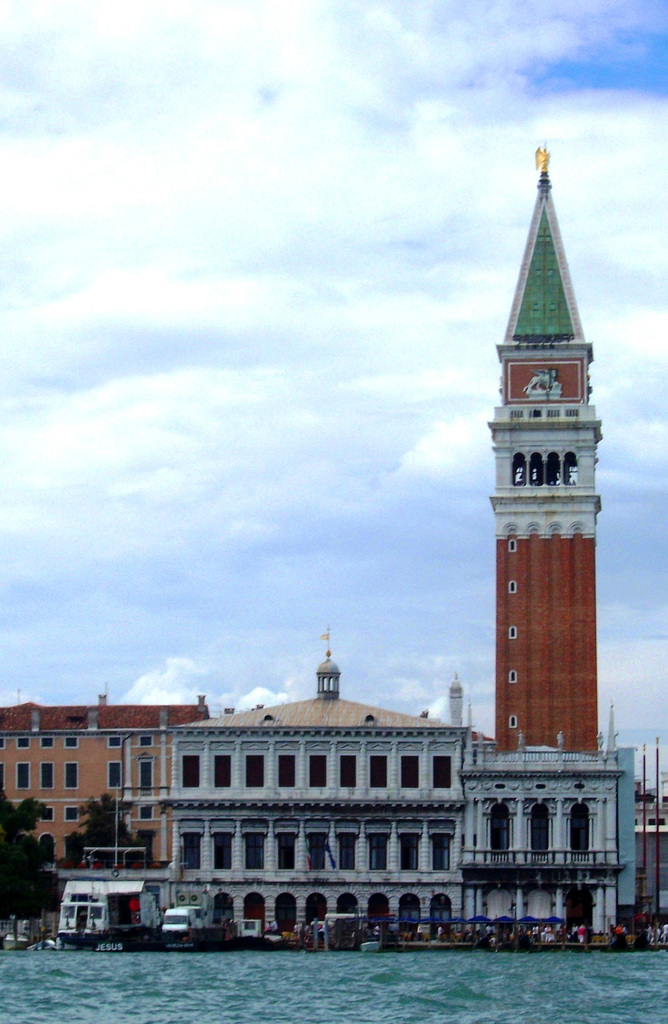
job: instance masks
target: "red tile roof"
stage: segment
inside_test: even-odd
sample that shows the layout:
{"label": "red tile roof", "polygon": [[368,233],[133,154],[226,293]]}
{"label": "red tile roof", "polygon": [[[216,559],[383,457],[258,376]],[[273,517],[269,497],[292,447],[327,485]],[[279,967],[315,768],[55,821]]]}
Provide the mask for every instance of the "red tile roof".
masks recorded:
{"label": "red tile roof", "polygon": [[40,732],[88,730],[88,709],[97,712],[99,730],[146,729],[156,729],[160,728],[161,712],[163,707],[167,709],[167,723],[169,727],[187,724],[208,719],[209,714],[207,705],[99,705],[44,706],[29,702],[0,709],[0,731],[31,732],[33,711],[40,711]]}

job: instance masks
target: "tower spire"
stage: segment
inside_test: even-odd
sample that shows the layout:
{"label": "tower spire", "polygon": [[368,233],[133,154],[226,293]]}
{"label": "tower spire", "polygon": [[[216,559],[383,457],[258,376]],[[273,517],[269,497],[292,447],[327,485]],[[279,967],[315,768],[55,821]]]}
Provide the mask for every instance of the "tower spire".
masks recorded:
{"label": "tower spire", "polygon": [[496,461],[496,484],[492,502],[495,514],[497,552],[496,737],[500,749],[515,750],[521,732],[527,745],[552,745],[559,734],[567,750],[596,750],[597,710],[595,560],[596,519],[601,505],[595,490],[596,447],[602,436],[590,398],[588,369],[593,357],[591,344],[585,342],[552,197],[547,148],[538,148],[535,162],[540,174],[536,200],[504,341],[497,349],[502,366],[502,405],[496,409],[491,427]]}

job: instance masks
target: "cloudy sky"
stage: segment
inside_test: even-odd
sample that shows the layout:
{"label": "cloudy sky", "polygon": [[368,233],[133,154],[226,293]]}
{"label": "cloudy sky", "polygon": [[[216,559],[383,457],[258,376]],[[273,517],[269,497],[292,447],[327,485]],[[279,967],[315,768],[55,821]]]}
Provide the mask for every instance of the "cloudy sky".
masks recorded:
{"label": "cloudy sky", "polygon": [[668,88],[666,7],[650,0],[468,0],[326,0],[68,3],[0,2],[0,235],[0,489],[0,701],[91,702],[107,687],[111,701],[190,700],[205,692],[212,708],[309,697],[329,625],[344,696],[409,711],[440,710],[453,673],[459,673],[477,725],[493,731],[494,589],[493,459],[488,427],[498,395],[497,344],[503,337],[536,192],[535,147],[547,141],[554,197],[586,336],[594,343],[593,397],[604,424],[597,483],[603,502],[598,541],[600,705],[604,725],[613,699],[621,734],[635,742],[667,729],[668,545],[664,521],[668,482],[668,249],[665,243]]}

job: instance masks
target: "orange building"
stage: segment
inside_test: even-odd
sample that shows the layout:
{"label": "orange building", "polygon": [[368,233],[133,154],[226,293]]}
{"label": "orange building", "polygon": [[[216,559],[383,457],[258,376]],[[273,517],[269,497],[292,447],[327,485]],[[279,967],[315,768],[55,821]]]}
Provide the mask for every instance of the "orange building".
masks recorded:
{"label": "orange building", "polygon": [[194,705],[109,705],[102,695],[97,705],[69,706],[41,706],[30,702],[0,709],[0,786],[7,798],[16,802],[31,796],[45,804],[45,811],[37,830],[40,841],[53,847],[54,861],[65,857],[65,837],[80,826],[80,807],[91,797],[96,798],[107,792],[117,796],[127,825],[135,835],[142,839],[147,849],[147,863],[171,861],[171,813],[166,803],[172,778],[172,740],[174,727],[209,719],[209,713],[204,696]]}

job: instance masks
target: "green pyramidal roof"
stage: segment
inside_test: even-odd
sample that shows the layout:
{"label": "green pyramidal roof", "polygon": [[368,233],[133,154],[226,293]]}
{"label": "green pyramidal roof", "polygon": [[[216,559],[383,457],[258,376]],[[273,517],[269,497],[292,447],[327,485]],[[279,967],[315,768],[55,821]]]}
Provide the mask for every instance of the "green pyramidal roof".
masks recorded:
{"label": "green pyramidal roof", "polygon": [[556,251],[546,212],[544,209],[541,216],[519,314],[514,332],[514,338],[559,338],[564,340],[574,337],[575,332],[565,292]]}
{"label": "green pyramidal roof", "polygon": [[584,342],[583,335],[551,193],[551,184],[547,172],[542,172],[538,186],[538,193],[505,338],[505,342],[533,345],[567,343],[572,340]]}

